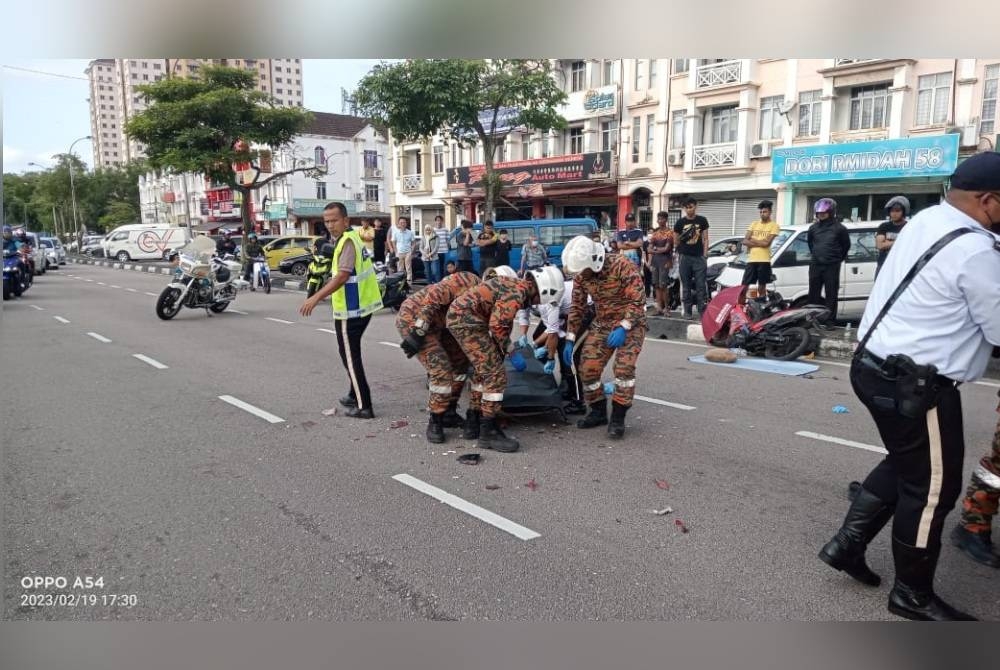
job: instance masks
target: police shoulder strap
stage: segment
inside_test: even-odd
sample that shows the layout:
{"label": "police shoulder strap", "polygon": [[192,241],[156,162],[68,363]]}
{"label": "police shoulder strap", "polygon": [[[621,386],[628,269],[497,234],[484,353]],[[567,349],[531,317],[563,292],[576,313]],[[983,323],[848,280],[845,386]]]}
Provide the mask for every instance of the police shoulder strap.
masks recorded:
{"label": "police shoulder strap", "polygon": [[963,227],[951,231],[941,238],[920,257],[894,291],[870,326],[864,337],[859,343],[855,351],[855,357],[861,353],[878,325],[895,302],[901,295],[924,266],[942,249],[954,240],[965,234],[975,232],[973,229]]}

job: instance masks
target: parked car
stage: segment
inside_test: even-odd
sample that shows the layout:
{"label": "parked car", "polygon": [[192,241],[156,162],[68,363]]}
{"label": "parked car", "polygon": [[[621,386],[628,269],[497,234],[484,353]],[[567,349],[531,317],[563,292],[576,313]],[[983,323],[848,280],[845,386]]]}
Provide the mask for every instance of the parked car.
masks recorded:
{"label": "parked car", "polygon": [[27,239],[32,251],[31,256],[33,260],[35,269],[34,270],[34,275],[40,275],[46,272],[48,264],[46,254],[46,248],[39,233],[31,232],[26,232]]}
{"label": "parked car", "polygon": [[[863,313],[874,282],[878,254],[875,244],[875,235],[880,221],[843,223],[849,232],[851,245],[846,262],[843,264],[839,292],[838,320],[858,323]],[[771,246],[771,258],[772,272],[776,279],[772,289],[778,292],[795,307],[808,304],[808,272],[811,259],[806,237],[809,224],[783,227]],[[746,266],[747,253],[745,249],[720,275],[717,281],[721,287],[740,285]]]}
{"label": "parked car", "polygon": [[91,237],[89,238],[84,238],[80,252],[85,255],[95,257],[104,257],[103,241],[103,237]]}
{"label": "parked car", "polygon": [[273,271],[280,270],[281,260],[293,256],[300,256],[309,253],[315,241],[320,236],[294,235],[279,236],[263,246],[269,269]]}
{"label": "parked car", "polygon": [[58,266],[66,264],[66,253],[61,243],[57,238],[49,237],[41,237],[40,240],[45,250],[46,262],[46,269],[53,268],[58,269]]}
{"label": "parked car", "polygon": [[720,264],[728,264],[737,258],[744,250],[743,241],[743,237],[725,237],[714,242],[709,245],[707,259],[707,267]]}
{"label": "parked car", "polygon": [[185,245],[191,240],[189,228],[160,223],[155,224],[131,224],[117,227],[107,235],[102,243],[105,256],[116,259],[120,262],[145,259],[162,259],[167,249],[175,249]]}
{"label": "parked car", "polygon": [[[566,242],[576,236],[589,235],[598,229],[597,224],[592,218],[574,218],[572,219],[545,219],[502,221],[495,222],[495,230],[506,229],[512,245],[510,256],[510,266],[516,270],[520,268],[522,247],[528,240],[529,235],[534,234],[545,248],[549,262],[557,267],[561,267],[561,255]],[[478,247],[472,247],[473,267],[479,272],[480,268]],[[457,260],[457,251],[449,247],[445,260]],[[482,224],[476,223],[473,227],[474,237],[482,231]]]}

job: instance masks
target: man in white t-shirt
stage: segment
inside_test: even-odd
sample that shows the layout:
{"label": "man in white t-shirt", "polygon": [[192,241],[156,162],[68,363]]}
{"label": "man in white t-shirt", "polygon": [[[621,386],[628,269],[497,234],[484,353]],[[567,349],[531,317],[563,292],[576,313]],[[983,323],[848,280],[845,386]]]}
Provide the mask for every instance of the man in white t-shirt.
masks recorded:
{"label": "man in white t-shirt", "polygon": [[409,226],[409,218],[404,216],[399,218],[397,226],[392,229],[388,243],[390,251],[395,255],[399,263],[399,270],[405,272],[408,284],[412,285],[413,279],[412,258],[413,244],[415,236]]}

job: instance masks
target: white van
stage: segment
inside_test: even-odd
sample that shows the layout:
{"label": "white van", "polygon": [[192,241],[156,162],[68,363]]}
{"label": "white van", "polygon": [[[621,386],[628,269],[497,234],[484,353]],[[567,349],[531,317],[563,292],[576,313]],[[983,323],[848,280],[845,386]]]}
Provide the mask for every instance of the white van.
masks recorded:
{"label": "white van", "polygon": [[141,259],[163,259],[166,250],[183,246],[191,239],[189,229],[185,227],[173,226],[166,224],[131,224],[118,227],[109,233],[102,242],[105,257],[124,262]]}
{"label": "white van", "polygon": [[[843,224],[848,230],[851,244],[847,259],[843,265],[839,290],[838,321],[853,322],[856,326],[863,313],[874,283],[878,253],[875,246],[876,231],[881,221],[869,222],[852,222]],[[777,278],[772,287],[794,306],[807,304],[809,284],[808,274],[811,257],[807,242],[808,224],[783,227],[771,245],[772,274]],[[741,284],[748,256],[745,250],[722,271],[717,281],[720,286],[728,287]]]}

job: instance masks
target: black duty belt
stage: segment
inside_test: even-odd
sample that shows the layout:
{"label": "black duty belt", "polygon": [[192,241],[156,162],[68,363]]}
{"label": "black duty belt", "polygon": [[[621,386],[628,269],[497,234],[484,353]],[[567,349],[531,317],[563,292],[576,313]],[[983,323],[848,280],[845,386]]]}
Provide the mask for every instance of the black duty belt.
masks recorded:
{"label": "black duty belt", "polygon": [[[893,381],[899,376],[899,371],[896,367],[885,360],[874,354],[867,349],[863,349],[858,353],[857,358],[860,364],[875,371],[886,380]],[[942,375],[935,375],[935,381],[943,387],[956,387],[959,383]]]}

